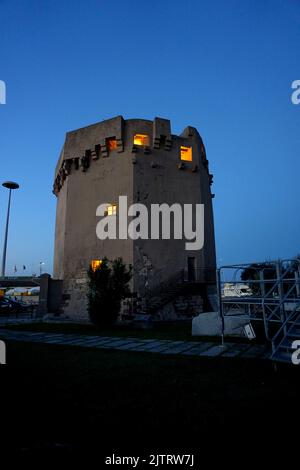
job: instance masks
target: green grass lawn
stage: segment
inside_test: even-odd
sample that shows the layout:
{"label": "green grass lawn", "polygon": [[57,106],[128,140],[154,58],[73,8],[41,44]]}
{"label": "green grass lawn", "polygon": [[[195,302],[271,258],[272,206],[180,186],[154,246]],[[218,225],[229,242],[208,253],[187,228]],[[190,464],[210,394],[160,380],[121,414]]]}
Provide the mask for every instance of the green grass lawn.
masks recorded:
{"label": "green grass lawn", "polygon": [[107,329],[99,329],[94,325],[90,324],[68,323],[54,323],[40,322],[36,323],[19,325],[11,325],[6,328],[29,331],[40,331],[58,333],[85,334],[90,335],[113,336],[127,337],[132,336],[142,338],[150,338],[154,337],[160,339],[191,339],[191,324],[184,323],[176,325],[161,325],[157,328],[149,329],[142,329],[125,326],[117,326]]}
{"label": "green grass lawn", "polygon": [[0,366],[1,394],[1,426],[5,430],[1,444],[26,457],[38,454],[74,454],[79,451],[86,453],[97,451],[99,456],[122,449],[127,452],[158,451],[170,451],[175,448],[183,451],[192,447],[205,452],[207,443],[216,443],[229,439],[232,446],[239,437],[244,439],[246,445],[258,445],[278,431],[291,434],[292,424],[299,422],[300,414],[298,404],[300,388],[299,370],[296,366],[282,367],[275,373],[270,362],[253,360],[168,356],[152,354],[88,349],[81,348],[16,342],[7,342],[7,366]]}
{"label": "green grass lawn", "polygon": [[[191,323],[167,324],[163,324],[159,323],[150,329],[145,329],[135,328],[131,326],[116,326],[109,329],[104,329],[100,330],[95,326],[91,324],[65,323],[54,323],[41,322],[37,323],[16,325],[9,325],[5,328],[23,331],[39,331],[53,333],[63,333],[78,334],[125,337],[134,337],[144,339],[182,340],[189,341],[214,341],[220,343],[222,338],[218,337],[209,337],[203,336],[199,337],[191,335]],[[243,343],[248,342],[247,338],[243,338],[231,337],[228,341],[232,342]],[[260,338],[253,342],[261,342]]]}

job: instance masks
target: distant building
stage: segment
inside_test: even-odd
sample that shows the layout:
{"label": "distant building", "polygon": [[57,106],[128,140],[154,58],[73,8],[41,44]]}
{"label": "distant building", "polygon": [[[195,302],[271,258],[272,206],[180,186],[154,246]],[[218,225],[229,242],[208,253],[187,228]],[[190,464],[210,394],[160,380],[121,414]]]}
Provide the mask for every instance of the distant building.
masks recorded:
{"label": "distant building", "polygon": [[[122,116],[117,117],[67,133],[64,145],[55,172],[54,192],[57,197],[54,269],[54,278],[63,280],[63,297],[62,310],[72,318],[87,318],[86,307],[86,273],[89,266],[97,266],[105,256],[111,260],[121,256],[125,262],[133,266],[132,292],[136,302],[136,312],[146,311],[142,299],[156,299],[156,311],[162,306],[157,299],[162,296],[162,290],[169,295],[165,296],[164,305],[171,299],[175,284],[197,284],[202,297],[206,295],[206,287],[215,283],[215,246],[211,189],[212,177],[209,171],[204,145],[198,131],[192,127],[187,127],[180,136],[171,134],[170,120],[158,118],[152,120],[134,119],[124,120]],[[128,205],[141,202],[150,210],[151,204],[204,204],[205,217],[204,232],[204,247],[200,250],[185,250],[186,239],[113,239],[100,240],[96,234],[96,227],[99,220],[95,211],[100,204],[107,203],[107,215],[118,217],[118,198],[125,195],[128,199]],[[155,304],[149,310],[155,314]],[[184,294],[178,289],[177,294]]]}

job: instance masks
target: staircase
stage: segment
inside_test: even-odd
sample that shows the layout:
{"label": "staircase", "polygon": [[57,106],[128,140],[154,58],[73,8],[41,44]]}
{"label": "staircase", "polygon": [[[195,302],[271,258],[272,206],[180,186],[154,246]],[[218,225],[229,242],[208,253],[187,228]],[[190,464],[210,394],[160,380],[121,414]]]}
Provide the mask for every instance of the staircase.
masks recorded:
{"label": "staircase", "polygon": [[[267,262],[225,266],[218,268],[217,273],[217,281],[219,305],[219,310],[223,325],[226,315],[231,316],[232,309],[247,314],[251,320],[262,323],[266,340],[270,342],[272,347],[270,360],[292,364],[292,357],[297,347],[293,345],[294,341],[300,340],[300,258],[272,261]],[[239,274],[247,272],[252,274],[246,282],[252,292],[242,295],[224,295],[224,288],[228,282],[234,286],[239,286],[243,280]],[[210,296],[211,304],[215,301],[214,297]]]}
{"label": "staircase", "polygon": [[170,302],[180,296],[197,292],[200,295],[199,286],[196,280],[192,282],[185,279],[185,273],[183,269],[181,270],[177,272],[167,281],[162,283],[158,286],[153,289],[149,290],[146,294],[143,300],[143,304],[140,309],[140,313],[149,315],[153,314]]}
{"label": "staircase", "polygon": [[186,290],[186,285],[178,285],[175,287],[171,287],[166,289],[161,295],[151,296],[151,298],[146,299],[146,304],[144,308],[145,311],[142,313],[150,314],[154,313],[179,296],[184,294]]}
{"label": "staircase", "polygon": [[293,347],[293,342],[300,339],[300,302],[297,302],[294,309],[288,316],[272,339],[272,349],[271,360],[278,362],[282,362],[292,364],[292,355],[295,350]]}

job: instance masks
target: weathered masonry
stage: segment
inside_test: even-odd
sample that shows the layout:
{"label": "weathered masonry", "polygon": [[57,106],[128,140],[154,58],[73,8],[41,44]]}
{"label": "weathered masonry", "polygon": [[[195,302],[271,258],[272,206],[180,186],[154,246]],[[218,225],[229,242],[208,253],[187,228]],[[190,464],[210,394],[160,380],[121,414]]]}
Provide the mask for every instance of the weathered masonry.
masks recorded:
{"label": "weathered masonry", "polygon": [[[150,313],[160,318],[175,318],[193,314],[192,304],[199,314],[201,299],[206,297],[207,287],[214,284],[215,260],[215,247],[211,188],[212,176],[209,171],[204,144],[197,130],[189,125],[179,136],[171,134],[170,120],[155,117],[154,121],[139,119],[124,120],[122,116],[117,117],[67,133],[65,141],[56,169],[53,191],[57,198],[54,269],[54,278],[63,280],[63,299],[61,310],[72,318],[87,318],[86,307],[86,272],[89,266],[97,266],[105,256],[111,260],[121,256],[125,262],[133,265],[132,291],[134,300],[129,306],[137,313]],[[185,251],[185,239],[156,240],[132,239],[101,240],[97,238],[95,229],[98,221],[95,210],[100,204],[107,203],[107,215],[118,215],[118,199],[120,195],[128,196],[128,205],[140,202],[150,208],[151,204],[204,204],[205,212],[204,235],[204,247],[198,251]],[[187,285],[194,290],[187,293]]]}

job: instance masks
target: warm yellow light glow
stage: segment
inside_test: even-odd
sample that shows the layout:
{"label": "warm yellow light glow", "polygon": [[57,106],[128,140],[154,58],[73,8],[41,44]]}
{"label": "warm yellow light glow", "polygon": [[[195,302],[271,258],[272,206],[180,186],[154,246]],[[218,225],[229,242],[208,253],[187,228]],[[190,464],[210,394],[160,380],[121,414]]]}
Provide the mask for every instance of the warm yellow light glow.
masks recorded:
{"label": "warm yellow light glow", "polygon": [[149,137],[148,135],[136,134],[134,136],[134,145],[145,146],[149,146]]}
{"label": "warm yellow light glow", "polygon": [[114,215],[116,215],[117,211],[117,206],[116,204],[112,204],[108,206],[107,209],[107,213],[109,216]]}
{"label": "warm yellow light glow", "polygon": [[93,271],[94,271],[101,266],[102,262],[102,260],[92,260],[91,263],[91,267]]}
{"label": "warm yellow light glow", "polygon": [[111,137],[113,138],[108,138],[107,141],[107,147],[109,151],[111,151],[117,148],[117,142],[115,138],[116,137]]}
{"label": "warm yellow light glow", "polygon": [[181,146],[180,148],[180,152],[181,160],[188,161],[192,161],[192,148],[190,147]]}

